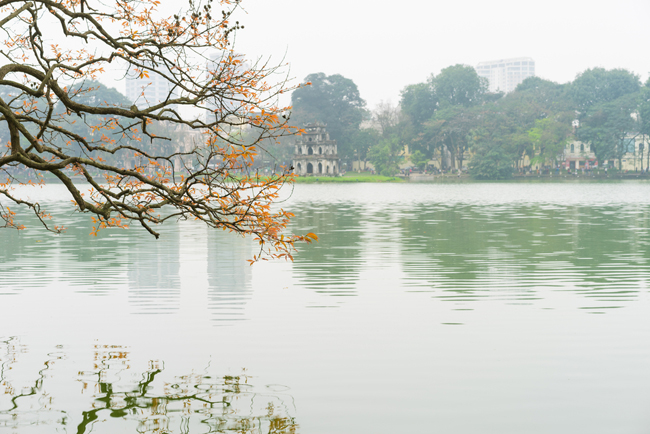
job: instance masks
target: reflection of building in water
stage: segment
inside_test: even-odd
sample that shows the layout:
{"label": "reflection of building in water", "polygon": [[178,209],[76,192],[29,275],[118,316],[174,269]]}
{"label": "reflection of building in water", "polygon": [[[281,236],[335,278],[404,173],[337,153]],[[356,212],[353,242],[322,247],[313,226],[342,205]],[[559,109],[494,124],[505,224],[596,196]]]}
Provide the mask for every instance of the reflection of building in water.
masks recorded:
{"label": "reflection of building in water", "polygon": [[213,318],[218,321],[243,319],[244,307],[252,293],[251,283],[252,277],[252,268],[247,261],[252,258],[251,240],[242,238],[233,233],[210,231],[209,235],[208,252],[209,309],[213,312]]}
{"label": "reflection of building in water", "polygon": [[318,122],[305,124],[304,129],[305,131],[295,144],[295,152],[293,165],[295,173],[299,175],[317,174],[322,175],[335,175],[339,173],[340,160],[337,153],[337,144],[335,140],[330,140],[329,133],[326,132],[324,124]]}
{"label": "reflection of building in water", "polygon": [[148,234],[139,232],[137,241],[132,244],[126,253],[129,258],[129,266],[127,274],[129,283],[129,299],[130,303],[149,313],[167,313],[171,310],[179,309],[180,285],[179,271],[180,267],[180,257],[179,250],[180,232],[178,226],[171,223],[157,229],[161,232],[160,239],[155,240]]}
{"label": "reflection of building in water", "polygon": [[[164,313],[177,312],[181,306],[191,309],[205,309],[205,298],[197,305],[190,306],[183,304],[189,300],[193,303],[197,296],[205,297],[203,290],[207,292],[208,309],[220,320],[227,319],[241,319],[243,308],[251,294],[251,282],[252,270],[247,260],[252,257],[250,240],[242,238],[234,234],[211,230],[185,222],[171,224],[159,229],[164,230],[158,241],[141,239],[128,250],[129,260],[128,277],[130,290],[130,303],[136,306],[144,313]],[[185,288],[181,298],[181,287]],[[185,290],[189,290],[191,294],[186,294]]]}

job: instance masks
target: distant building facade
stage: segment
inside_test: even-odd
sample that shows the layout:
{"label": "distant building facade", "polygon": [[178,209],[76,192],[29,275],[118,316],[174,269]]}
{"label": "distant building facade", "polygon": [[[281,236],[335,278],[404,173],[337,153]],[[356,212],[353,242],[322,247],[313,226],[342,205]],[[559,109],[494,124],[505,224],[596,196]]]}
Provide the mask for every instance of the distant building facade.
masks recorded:
{"label": "distant building facade", "polygon": [[126,95],[128,99],[140,108],[149,107],[160,103],[175,95],[170,96],[173,87],[172,83],[160,75],[149,70],[144,70],[147,71],[140,74],[132,72],[127,75],[126,82]]}
{"label": "distant building facade", "polygon": [[[564,150],[564,161],[560,164],[565,168],[570,170],[579,169],[587,169],[594,168],[597,164],[595,155],[589,144],[574,140],[567,143]],[[606,161],[605,163],[614,165],[614,160],[610,161]]]}
{"label": "distant building facade", "polygon": [[294,172],[299,175],[337,175],[340,171],[340,160],[337,153],[337,144],[335,140],[330,140],[329,133],[326,132],[326,124],[315,122],[317,123],[309,123],[304,125],[305,134],[304,132],[295,143],[295,153],[293,162]]}
{"label": "distant building facade", "polygon": [[[647,143],[650,143],[650,138],[643,135],[626,136],[617,146],[617,150],[620,154],[620,159],[614,156],[610,156],[607,160],[601,161],[605,166],[614,167],[620,170],[632,171],[647,170],[649,163]],[[561,163],[563,167],[570,170],[579,169],[587,169],[598,167],[598,163],[595,154],[588,143],[584,143],[579,141],[570,141],[566,146],[564,153],[564,161]]]}
{"label": "distant building facade", "polygon": [[504,59],[492,61],[480,62],[475,68],[479,76],[488,79],[489,83],[489,91],[493,93],[499,92],[503,92],[507,93],[513,91],[522,81],[528,77],[535,76],[535,63],[533,59],[528,57],[522,57],[518,58]]}

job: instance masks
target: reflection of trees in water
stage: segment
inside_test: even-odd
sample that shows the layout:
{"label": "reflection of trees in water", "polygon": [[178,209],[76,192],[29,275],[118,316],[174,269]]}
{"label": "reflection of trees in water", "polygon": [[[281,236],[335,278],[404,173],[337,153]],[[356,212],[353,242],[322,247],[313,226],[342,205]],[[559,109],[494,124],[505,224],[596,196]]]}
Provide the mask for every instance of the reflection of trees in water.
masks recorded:
{"label": "reflection of trees in water", "polygon": [[416,209],[404,214],[401,224],[403,235],[403,266],[410,284],[421,287],[425,286],[441,292],[437,296],[454,300],[477,300],[491,292],[501,291],[507,296],[523,300],[539,296],[538,289],[545,287],[570,289],[601,300],[620,301],[638,294],[640,282],[647,282],[649,274],[648,248],[650,220],[648,210],[640,212],[633,207],[598,207],[506,206],[479,207],[467,205],[450,207],[441,206]]}
{"label": "reflection of trees in water", "polygon": [[247,260],[253,256],[250,241],[231,233],[210,231],[208,237],[208,273],[209,295],[209,307],[213,315],[213,319],[217,321],[226,321],[240,319],[244,313],[243,308],[252,295],[251,281],[252,277],[252,269]]}
{"label": "reflection of trees in water", "polygon": [[267,387],[261,394],[249,381],[253,378],[245,374],[234,376],[215,376],[192,373],[163,380],[163,362],[151,361],[145,371],[137,372],[132,368],[127,349],[120,346],[95,345],[92,370],[78,372],[77,381],[81,383],[81,396],[87,398],[79,414],[61,407],[59,402],[79,403],[80,399],[68,388],[61,390],[51,384],[56,373],[55,362],[65,357],[63,352],[49,354],[35,381],[29,386],[15,388],[9,371],[18,367],[21,349],[18,341],[13,338],[0,341],[0,391],[3,397],[0,401],[0,427],[26,431],[39,424],[47,424],[49,431],[64,430],[66,425],[75,424],[77,434],[94,432],[187,433],[193,432],[240,433],[267,433],[272,434],[295,433],[298,427],[292,413],[291,396],[277,394]]}
{"label": "reflection of trees in water", "polygon": [[[23,288],[41,286],[48,284],[58,279],[69,285],[81,286],[83,290],[94,291],[98,293],[111,289],[114,285],[119,267],[126,261],[122,254],[118,254],[119,239],[105,234],[98,238],[89,236],[91,228],[87,216],[77,213],[73,213],[65,217],[66,232],[61,235],[55,235],[43,230],[38,221],[31,214],[21,213],[20,218],[28,228],[24,231],[2,230],[2,248],[0,252],[0,270],[9,280],[4,282],[8,286],[15,285]],[[53,203],[46,207],[55,215],[60,209],[62,204]]]}
{"label": "reflection of trees in water", "polygon": [[[156,288],[164,293],[149,294],[149,298],[164,299],[170,290],[179,290],[178,232],[173,224],[165,227],[159,240],[154,240],[140,228],[102,230],[97,237],[89,236],[92,224],[87,215],[76,213],[67,214],[63,219],[67,229],[64,234],[54,235],[43,230],[33,216],[25,213],[20,219],[29,227],[24,231],[2,230],[3,249],[0,249],[0,271],[6,277],[5,286],[30,287],[44,286],[58,280],[69,286],[78,287],[80,292],[101,294],[128,283],[137,292],[142,289],[135,299],[139,303],[139,297]],[[54,214],[60,213],[62,203],[52,203],[46,208]]]}
{"label": "reflection of trees in water", "polygon": [[362,243],[361,210],[352,203],[329,203],[307,202],[298,205],[291,210],[296,216],[292,221],[292,231],[299,233],[315,232],[319,237],[319,241],[310,245],[301,245],[295,256],[293,267],[295,277],[306,287],[321,293],[337,296],[354,295],[356,283],[362,263],[361,255]]}

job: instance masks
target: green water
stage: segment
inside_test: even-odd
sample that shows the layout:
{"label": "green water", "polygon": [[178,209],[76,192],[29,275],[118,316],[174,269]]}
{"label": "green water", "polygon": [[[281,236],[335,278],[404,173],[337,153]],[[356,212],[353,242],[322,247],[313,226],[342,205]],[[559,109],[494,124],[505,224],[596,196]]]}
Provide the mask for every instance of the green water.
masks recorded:
{"label": "green water", "polygon": [[650,427],[647,404],[650,393],[650,325],[648,289],[650,280],[650,183],[632,181],[608,183],[469,184],[419,185],[405,184],[299,185],[282,206],[295,213],[294,231],[318,233],[321,242],[300,249],[293,264],[279,261],[249,265],[244,261],[256,253],[249,240],[214,232],[187,221],[166,226],[158,242],[139,229],[105,231],[92,238],[86,217],[69,213],[62,189],[52,186],[36,193],[69,228],[62,237],[44,233],[27,217],[28,231],[0,230],[0,432],[146,432],[200,433],[211,432],[390,433],[405,432],[488,433],[645,433]]}

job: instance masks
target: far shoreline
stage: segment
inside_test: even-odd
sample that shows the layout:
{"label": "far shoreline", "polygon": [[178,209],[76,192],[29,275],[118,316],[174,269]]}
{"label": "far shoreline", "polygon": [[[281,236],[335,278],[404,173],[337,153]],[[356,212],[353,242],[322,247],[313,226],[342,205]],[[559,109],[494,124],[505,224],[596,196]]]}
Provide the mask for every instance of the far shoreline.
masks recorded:
{"label": "far shoreline", "polygon": [[561,174],[517,174],[505,179],[479,179],[467,174],[458,175],[448,174],[427,175],[419,174],[411,174],[411,176],[395,176],[391,177],[374,174],[367,172],[348,172],[341,176],[326,176],[320,175],[300,176],[295,178],[296,184],[330,183],[355,183],[359,182],[372,183],[416,183],[420,184],[427,183],[445,183],[508,182],[520,183],[531,182],[596,182],[630,180],[650,180],[650,174],[645,172],[611,173]]}

